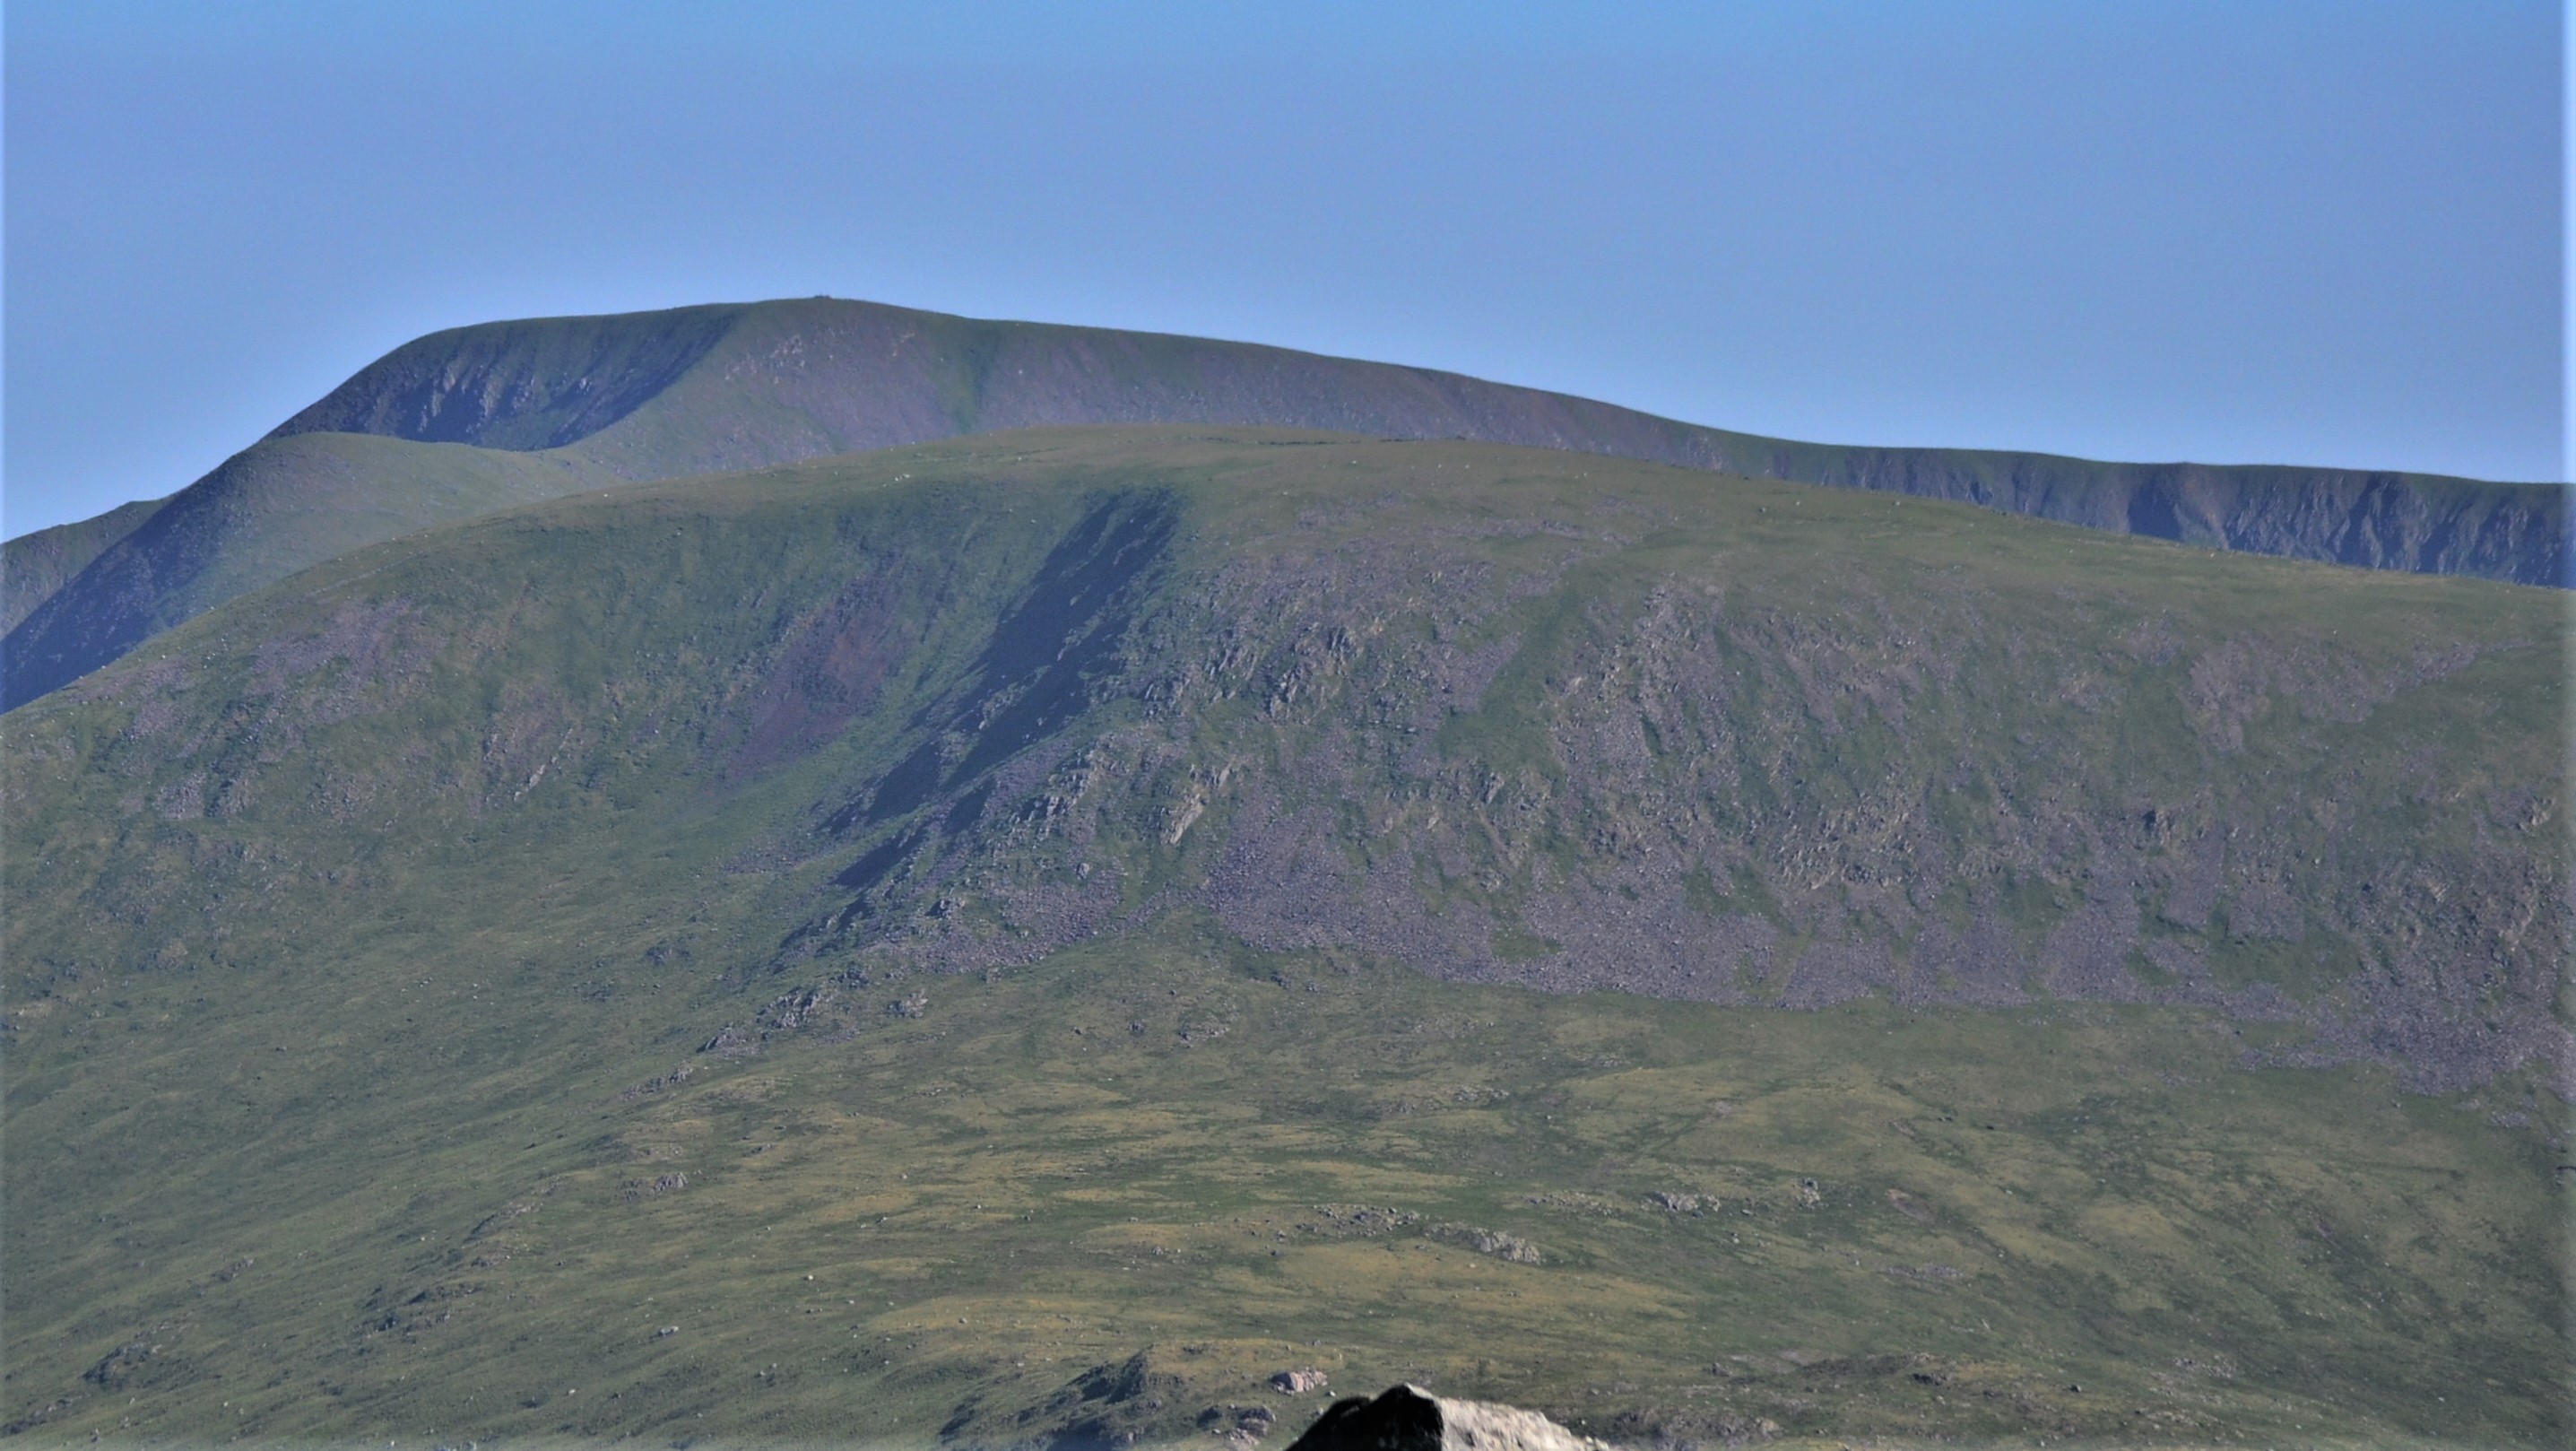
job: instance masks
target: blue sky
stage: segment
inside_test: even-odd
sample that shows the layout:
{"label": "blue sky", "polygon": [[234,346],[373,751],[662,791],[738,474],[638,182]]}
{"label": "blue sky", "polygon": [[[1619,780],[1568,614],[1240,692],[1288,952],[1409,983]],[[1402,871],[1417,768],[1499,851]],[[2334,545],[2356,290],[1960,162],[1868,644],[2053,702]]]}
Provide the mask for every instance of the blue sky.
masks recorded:
{"label": "blue sky", "polygon": [[2561,14],[2529,0],[1653,5],[1525,5],[923,4],[162,4],[18,2],[6,10],[6,484],[0,526],[12,535],[181,487],[382,351],[429,329],[492,318],[828,292],[950,311],[1246,338],[1554,387],[1714,425],[1830,441],[2017,447],[2118,458],[2302,462],[2548,479],[2562,474]]}

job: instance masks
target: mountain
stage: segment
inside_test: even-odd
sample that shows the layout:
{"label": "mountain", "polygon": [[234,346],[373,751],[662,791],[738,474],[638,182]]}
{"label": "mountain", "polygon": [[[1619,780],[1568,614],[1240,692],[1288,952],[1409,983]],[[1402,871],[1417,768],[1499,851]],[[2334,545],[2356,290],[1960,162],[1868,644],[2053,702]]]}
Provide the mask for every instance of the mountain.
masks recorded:
{"label": "mountain", "polygon": [[1615,456],[1731,473],[1951,499],[2093,527],[2241,550],[2367,566],[2558,584],[2564,573],[2564,508],[2556,485],[2504,485],[2409,474],[2309,468],[2107,464],[2028,453],[1810,445],[1685,424],[1583,399],[1424,369],[1332,358],[1248,344],[1090,328],[980,321],[830,298],[618,316],[507,323],[432,334],[390,354],[281,427],[280,433],[342,430],[518,449],[579,444],[615,472],[636,480],[717,471],[995,430],[1090,423],[1206,423],[1321,428],[1403,439],[1471,439]]}
{"label": "mountain", "polygon": [[1942,503],[1491,444],[1191,425],[1015,431],[563,497],[373,544],[207,610],[117,663],[11,713],[7,737],[4,1427],[41,1438],[658,1438],[726,1444],[856,1436],[989,1446],[1285,1436],[1325,1399],[1270,1383],[1291,1369],[1531,1406],[1582,1432],[1634,1442],[1815,1437],[2563,1444],[2571,1419],[2559,1260],[2565,1104],[2562,597],[2547,589],[2210,552]]}
{"label": "mountain", "polygon": [[[623,482],[580,459],[344,434],[314,434],[267,439],[166,500],[117,512],[142,510],[121,536],[105,543],[11,628],[3,648],[9,703],[35,698],[126,654],[146,640],[214,605],[366,544],[533,501]],[[63,530],[30,537],[50,546]],[[8,563],[13,592],[19,566],[15,553]]]}
{"label": "mountain", "polygon": [[37,531],[7,541],[5,559],[0,561],[0,632],[13,630],[25,617],[77,575],[103,551],[129,535],[157,510],[162,500],[130,502],[90,519]]}
{"label": "mountain", "polygon": [[[2354,565],[2557,584],[2565,571],[2565,516],[2559,486],[2494,484],[2407,474],[2306,468],[2109,464],[2031,454],[1804,444],[1698,427],[1582,399],[1428,370],[1324,357],[1256,345],[1089,328],[981,321],[850,301],[818,299],[490,324],[436,333],[397,349],[282,425],[265,442],[177,496],[214,495],[93,563],[97,574],[45,588],[62,606],[46,615],[31,603],[0,647],[0,703],[15,705],[57,688],[210,604],[355,546],[494,506],[617,480],[663,479],[1030,426],[1156,423],[1294,426],[1394,438],[1486,440],[1973,503],[2118,532]],[[475,486],[423,489],[423,479],[470,466],[335,444],[326,463],[276,449],[331,435],[363,435],[484,450]],[[278,514],[307,520],[293,533],[210,526],[236,516],[241,473],[259,474]],[[5,570],[31,594],[56,575],[13,540]]]}

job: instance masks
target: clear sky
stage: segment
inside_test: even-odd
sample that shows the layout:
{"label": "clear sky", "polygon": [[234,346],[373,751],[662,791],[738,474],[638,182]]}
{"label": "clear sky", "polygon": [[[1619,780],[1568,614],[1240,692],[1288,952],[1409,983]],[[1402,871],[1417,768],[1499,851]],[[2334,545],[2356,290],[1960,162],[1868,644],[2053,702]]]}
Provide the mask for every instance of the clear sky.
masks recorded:
{"label": "clear sky", "polygon": [[823,293],[980,315],[1190,332],[1455,369],[1751,431],[1831,441],[2012,447],[2120,458],[2326,463],[2534,480],[2562,473],[2561,18],[2556,0],[1949,0],[1658,5],[1074,3],[332,3],[19,0],[6,8],[6,532],[12,535],[181,487],[380,353],[422,331],[485,319]]}

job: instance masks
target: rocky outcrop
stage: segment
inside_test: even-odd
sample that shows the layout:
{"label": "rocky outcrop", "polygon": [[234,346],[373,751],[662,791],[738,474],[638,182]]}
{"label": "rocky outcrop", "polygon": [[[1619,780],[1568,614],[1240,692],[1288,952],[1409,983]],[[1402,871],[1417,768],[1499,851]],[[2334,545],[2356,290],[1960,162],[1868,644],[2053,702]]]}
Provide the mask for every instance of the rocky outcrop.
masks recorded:
{"label": "rocky outcrop", "polygon": [[[1154,556],[1091,584],[1106,538],[1184,533],[1142,494],[1102,497],[994,634],[939,732],[882,776],[819,808],[849,852],[834,903],[790,947],[874,972],[993,968],[1189,905],[1266,950],[1356,949],[1446,978],[1810,1010],[1873,996],[1919,1006],[2001,1007],[2047,1000],[2187,1005],[2312,1030],[2298,1050],[2257,1050],[2259,1062],[2394,1061],[2424,1091],[2464,1089],[2536,1060],[2576,1096],[2576,1058],[2550,1007],[2569,921],[2557,864],[2558,793],[2542,736],[2482,737],[2462,675],[2546,713],[2555,628],[2539,615],[2501,632],[2461,619],[2394,651],[2318,619],[2212,625],[2047,587],[2027,594],[1859,567],[1814,590],[1742,554],[1675,554],[1614,590],[1631,546],[1571,513],[1485,522],[1478,533],[1367,509],[1349,529],[1248,552],[1171,606],[1147,601]],[[2477,764],[2500,747],[2531,763],[2519,780]],[[1135,716],[1113,730],[1078,723],[1123,701]],[[1148,869],[1168,884],[1139,902],[1127,873]]]}
{"label": "rocky outcrop", "polygon": [[1408,1383],[1391,1388],[1374,1398],[1351,1398],[1334,1403],[1289,1447],[1289,1451],[1606,1451],[1604,1443],[1577,1434],[1539,1414],[1502,1405],[1439,1397]]}
{"label": "rocky outcrop", "polygon": [[[139,776],[115,798],[168,823],[292,812],[291,801],[432,800],[481,816],[656,759],[733,795],[802,772],[737,860],[782,882],[759,948],[723,969],[745,998],[692,1028],[714,1056],[941,1010],[913,975],[1002,969],[1186,912],[1261,950],[1354,952],[1449,979],[1812,1011],[1864,998],[1974,1008],[2056,1001],[2193,1006],[2248,1025],[2251,1064],[2391,1063],[2423,1091],[2461,1090],[2535,1063],[2576,1099],[2576,1060],[2554,1006],[2565,943],[2558,601],[2543,592],[2199,555],[1850,494],[1749,486],[1716,492],[1680,470],[1489,447],[1196,429],[1030,434],[1010,453],[964,444],[756,478],[607,495],[346,562],[365,597],[269,594],[196,646],[73,689],[64,705],[114,698]],[[279,768],[303,739],[364,709],[396,730],[313,794]],[[535,642],[601,628],[626,641],[580,689],[519,663]],[[478,701],[471,736],[415,737],[460,697]],[[1184,1046],[1216,1040],[1225,1023],[1163,1024]],[[167,956],[167,935],[114,947],[127,960]],[[479,594],[505,560],[534,585]],[[726,510],[671,515],[703,486]],[[292,631],[246,622],[291,607]],[[1509,1262],[1546,1249],[1474,1245]]]}

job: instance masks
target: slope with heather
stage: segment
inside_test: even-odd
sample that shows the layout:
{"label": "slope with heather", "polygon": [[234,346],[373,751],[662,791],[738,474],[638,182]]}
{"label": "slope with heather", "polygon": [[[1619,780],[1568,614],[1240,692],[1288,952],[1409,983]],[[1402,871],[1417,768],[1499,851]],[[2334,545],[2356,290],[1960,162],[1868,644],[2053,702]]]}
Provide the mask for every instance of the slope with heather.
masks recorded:
{"label": "slope with heather", "polygon": [[232,1426],[253,1437],[654,1434],[735,1444],[857,1432],[978,1443],[1242,1429],[1273,1370],[1328,1365],[1339,1388],[1410,1375],[1631,1436],[2338,1437],[2549,1445],[2566,1430],[2553,1185],[2568,1038],[2555,1014],[2561,619],[2550,591],[2209,554],[1945,505],[1483,445],[1203,428],[1028,432],[568,498],[366,549],[174,628],[157,647],[14,714],[8,740],[8,1422],[43,1439]]}

